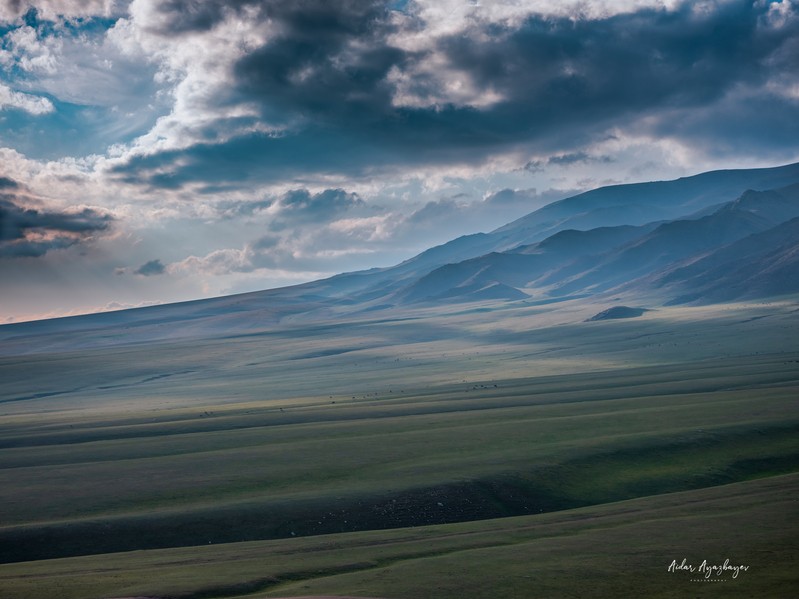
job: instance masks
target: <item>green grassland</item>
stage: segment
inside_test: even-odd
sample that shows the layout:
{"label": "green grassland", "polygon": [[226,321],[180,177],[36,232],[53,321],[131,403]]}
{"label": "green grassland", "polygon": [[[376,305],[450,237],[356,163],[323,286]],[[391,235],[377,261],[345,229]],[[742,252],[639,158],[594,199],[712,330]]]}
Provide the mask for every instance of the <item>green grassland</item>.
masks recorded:
{"label": "green grassland", "polygon": [[[799,542],[791,524],[799,515],[799,475],[788,475],[553,513],[453,524],[171,549],[143,551],[0,565],[0,585],[7,599],[135,597],[171,597],[189,599],[216,597],[266,598],[328,594],[369,597],[434,599],[456,597],[525,599],[575,597],[793,597],[796,589],[796,558]],[[734,578],[729,572],[705,582],[701,574],[667,570],[672,561],[684,560],[698,568],[704,559],[713,564],[731,563],[749,566]]]}
{"label": "green grassland", "polygon": [[[799,304],[789,297],[780,302],[655,310],[632,320],[582,322],[607,305],[568,301],[553,307],[520,303],[410,310],[387,316],[340,316],[317,322],[290,321],[247,331],[151,343],[138,342],[133,331],[107,344],[108,331],[85,334],[72,348],[43,339],[0,358],[0,597],[212,597],[335,594],[389,597],[515,597],[622,596],[630,583],[647,596],[705,596],[715,584],[731,596],[791,596],[796,588],[796,490],[799,467]],[[665,570],[669,561],[684,557],[753,562],[747,578],[728,583],[693,583]]]}

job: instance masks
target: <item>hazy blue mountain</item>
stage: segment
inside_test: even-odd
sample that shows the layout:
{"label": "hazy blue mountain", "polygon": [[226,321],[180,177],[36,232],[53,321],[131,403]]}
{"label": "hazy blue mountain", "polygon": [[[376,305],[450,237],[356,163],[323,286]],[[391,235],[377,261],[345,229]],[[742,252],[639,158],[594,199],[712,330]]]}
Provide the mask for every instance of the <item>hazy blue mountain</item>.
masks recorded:
{"label": "hazy blue mountain", "polygon": [[643,235],[655,227],[657,223],[650,223],[638,226],[624,225],[612,227],[600,227],[588,230],[580,230],[570,229],[561,231],[537,243],[521,246],[507,252],[512,253],[529,254],[556,253],[563,256],[580,256],[588,253],[605,251],[637,238]]}
{"label": "hazy blue mountain", "polygon": [[571,229],[585,231],[597,228],[625,225],[640,225],[685,216],[738,198],[746,189],[771,189],[799,182],[799,163],[774,168],[715,171],[675,180],[610,186],[600,188],[552,203],[491,232],[463,236],[425,251],[414,257],[395,266],[343,274],[302,286],[305,292],[316,298],[330,298],[357,303],[379,300],[413,284],[418,279],[447,264],[460,262],[495,252],[503,252],[539,242],[559,232]]}
{"label": "hazy blue mountain", "polygon": [[299,317],[327,321],[341,311],[374,311],[392,305],[425,301],[523,300],[532,289],[539,296],[557,297],[598,292],[618,287],[659,291],[666,301],[707,301],[792,291],[796,286],[796,222],[780,223],[799,216],[799,163],[776,168],[716,171],[671,181],[604,187],[550,204],[494,231],[464,236],[426,251],[396,266],[350,273],[287,288],[160,306],[0,327],[0,351],[24,352],[26,347],[48,350],[36,340],[45,334],[50,348],[69,347],[74,330],[96,331],[81,338],[89,346],[199,336],[227,331],[254,331]]}
{"label": "hazy blue mountain", "polygon": [[799,216],[799,183],[781,188],[762,191],[747,190],[736,200],[719,208],[719,212],[730,211],[747,211],[764,219],[774,224],[779,224]]}
{"label": "hazy blue mountain", "polygon": [[444,264],[460,261],[485,254],[495,248],[496,240],[487,234],[479,233],[460,237],[445,244],[433,247],[395,266],[343,274],[301,286],[309,291],[331,298],[350,298],[357,297],[357,301],[367,301],[375,297],[383,296],[390,292]]}
{"label": "hazy blue mountain", "polygon": [[750,236],[716,250],[695,261],[677,265],[645,283],[663,290],[673,297],[669,304],[690,303],[705,303],[766,297],[799,292],[799,216],[770,229]]}
{"label": "hazy blue mountain", "polygon": [[589,291],[594,292],[606,290],[662,268],[670,264],[727,244],[753,233],[769,229],[771,222],[750,212],[742,210],[722,210],[712,215],[693,220],[677,220],[662,224],[650,233],[599,256],[587,257],[583,262],[588,268],[580,274],[565,279],[562,272],[553,273],[541,283],[553,284],[560,294]]}
{"label": "hazy blue mountain", "polygon": [[578,258],[599,253],[621,245],[644,234],[657,225],[652,224],[644,226],[605,227],[586,231],[569,230],[559,232],[540,242],[518,247],[506,252],[494,252],[475,258],[442,266],[432,271],[401,290],[393,297],[393,301],[410,302],[455,297],[477,285],[484,287],[495,284],[518,288],[532,285],[535,280],[555,270],[565,268]]}
{"label": "hazy blue mountain", "polygon": [[539,242],[439,267],[401,290],[394,298],[400,302],[445,300],[465,294],[474,287],[500,284],[519,289],[535,288],[553,296],[564,296],[602,292],[658,272],[675,264],[694,260],[708,253],[752,234],[760,232],[799,214],[799,185],[795,184],[776,190],[757,191],[747,190],[734,200],[715,207],[709,214],[638,226],[601,227],[587,231],[568,230],[559,232]]}
{"label": "hazy blue mountain", "polygon": [[760,169],[714,171],[670,181],[651,182],[603,187],[555,202],[495,230],[492,234],[521,239],[528,243],[545,238],[558,230],[571,229],[589,229],[598,227],[622,225],[638,225],[653,221],[679,218],[737,198],[747,189],[765,190],[784,187],[799,182],[799,163],[780,167]]}

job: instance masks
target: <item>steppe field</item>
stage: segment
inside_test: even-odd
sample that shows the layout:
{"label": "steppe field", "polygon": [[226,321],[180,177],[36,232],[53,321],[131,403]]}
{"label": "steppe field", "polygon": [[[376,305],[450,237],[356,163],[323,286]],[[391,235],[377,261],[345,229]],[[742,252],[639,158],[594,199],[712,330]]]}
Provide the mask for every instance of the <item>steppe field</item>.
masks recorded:
{"label": "steppe field", "polygon": [[[794,597],[799,586],[799,297],[775,300],[699,307],[660,307],[637,318],[584,322],[611,304],[593,300],[467,304],[298,319],[240,329],[181,332],[152,341],[135,327],[5,337],[0,345],[0,592],[2,599],[62,599],[346,596],[412,599],[615,597]],[[723,566],[730,568],[705,573],[700,564]]]}

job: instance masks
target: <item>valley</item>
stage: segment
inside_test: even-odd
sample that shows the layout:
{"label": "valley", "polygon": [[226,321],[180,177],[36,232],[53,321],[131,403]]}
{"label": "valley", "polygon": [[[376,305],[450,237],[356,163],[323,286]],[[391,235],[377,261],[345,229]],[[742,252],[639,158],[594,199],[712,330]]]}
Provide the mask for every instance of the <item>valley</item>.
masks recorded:
{"label": "valley", "polygon": [[[767,516],[789,521],[796,514],[789,483],[799,467],[797,392],[799,388],[799,350],[796,346],[798,298],[706,307],[660,307],[635,318],[584,322],[605,304],[583,299],[546,306],[481,304],[467,309],[418,308],[379,319],[363,317],[337,322],[294,324],[199,340],[139,344],[132,335],[124,345],[76,351],[50,350],[2,358],[0,496],[3,506],[0,582],[9,597],[48,597],[55,579],[49,576],[30,578],[24,572],[63,563],[64,597],[111,597],[127,595],[161,597],[233,597],[263,590],[326,589],[329,576],[344,593],[385,597],[426,596],[421,588],[374,583],[375,572],[394,572],[406,558],[378,558],[384,552],[410,552],[429,567],[471,552],[472,539],[452,555],[428,545],[447,544],[452,530],[479,540],[486,522],[505,530],[506,518],[525,518],[523,541],[531,563],[540,563],[542,547],[571,538],[571,514],[589,513],[584,536],[618,534],[593,530],[602,520],[600,506],[626,506],[630,499],[663,497],[675,517],[693,519],[703,512],[679,503],[704,489],[767,489],[776,499]],[[347,558],[307,549],[281,567],[265,566],[262,583],[235,591],[229,552],[281,551],[329,538],[345,546],[369,531],[378,531],[373,555],[358,541],[352,551],[376,566],[350,566]],[[184,582],[130,579],[161,551],[182,552],[177,571],[216,563]],[[101,562],[121,559],[111,579],[79,565],[89,556]],[[496,530],[491,542],[473,541],[480,550],[501,555],[507,543]],[[786,579],[790,552],[770,566],[777,581]],[[660,572],[672,548],[638,567]],[[507,570],[500,566],[485,578],[494,585],[508,585]],[[576,554],[557,562],[561,569],[588,554]],[[423,530],[425,542],[399,540]],[[538,521],[552,529],[542,545]],[[739,505],[747,522],[758,511]],[[648,507],[629,522],[653,517]]]}
{"label": "valley", "polygon": [[[483,597],[608,597],[632,588],[639,597],[788,596],[795,585],[797,486],[799,467],[799,305],[797,235],[796,165],[755,171],[710,173],[674,182],[604,188],[557,202],[494,232],[461,238],[390,268],[351,273],[282,289],[0,327],[0,592],[9,599],[203,598],[332,595],[393,599]],[[692,579],[667,567],[674,560],[725,562],[749,565],[739,579]],[[657,205],[675,189],[685,194],[680,203]],[[754,181],[765,185],[760,192],[739,188]],[[637,211],[624,209],[638,197]]]}

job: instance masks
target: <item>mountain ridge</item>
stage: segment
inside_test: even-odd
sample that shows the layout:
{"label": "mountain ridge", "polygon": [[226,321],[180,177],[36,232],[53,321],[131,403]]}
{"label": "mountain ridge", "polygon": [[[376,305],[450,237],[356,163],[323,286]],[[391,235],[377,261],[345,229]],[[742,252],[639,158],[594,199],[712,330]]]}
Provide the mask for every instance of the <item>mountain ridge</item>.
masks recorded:
{"label": "mountain ridge", "polygon": [[[427,250],[394,266],[352,272],[293,286],[241,294],[111,312],[0,326],[0,341],[38,338],[56,333],[67,337],[72,331],[122,327],[143,332],[141,338],[166,340],[214,332],[254,330],[299,318],[325,320],[340,314],[376,314],[385,309],[434,303],[453,303],[489,301],[556,301],[622,289],[632,293],[656,294],[662,303],[715,301],[719,298],[734,299],[735,294],[696,281],[717,274],[733,289],[728,268],[722,274],[720,264],[739,263],[739,267],[764,257],[751,248],[759,243],[770,248],[781,267],[768,268],[761,261],[739,272],[763,271],[756,288],[768,293],[794,287],[782,285],[775,278],[793,273],[793,247],[789,242],[798,232],[792,227],[781,227],[791,217],[799,216],[799,163],[774,168],[714,171],[674,180],[602,187],[548,205],[491,232],[466,235]],[[787,241],[777,248],[766,243],[770,235]],[[635,223],[643,215],[657,216],[651,221]],[[633,200],[640,210],[627,210]],[[611,214],[618,220],[603,225]],[[743,251],[760,257],[745,258]]]}

